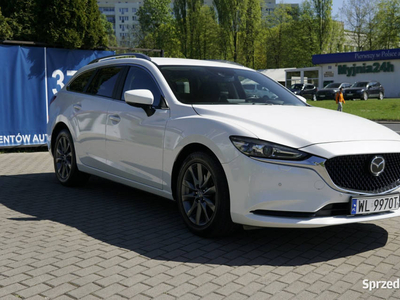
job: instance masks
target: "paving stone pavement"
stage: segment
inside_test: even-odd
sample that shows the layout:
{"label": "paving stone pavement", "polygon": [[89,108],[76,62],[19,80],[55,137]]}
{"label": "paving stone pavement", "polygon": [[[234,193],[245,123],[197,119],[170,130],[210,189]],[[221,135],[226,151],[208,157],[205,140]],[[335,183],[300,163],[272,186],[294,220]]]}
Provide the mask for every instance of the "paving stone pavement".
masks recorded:
{"label": "paving stone pavement", "polygon": [[60,185],[55,178],[50,155],[46,152],[0,154],[0,299],[85,299],[304,299],[400,299],[400,288],[371,290],[363,289],[363,280],[387,280],[394,281],[400,278],[400,219],[392,219],[369,223],[314,229],[267,229],[239,232],[230,238],[206,239],[192,235],[185,227],[173,202],[127,187],[92,176],[87,185],[79,188],[67,188]]}

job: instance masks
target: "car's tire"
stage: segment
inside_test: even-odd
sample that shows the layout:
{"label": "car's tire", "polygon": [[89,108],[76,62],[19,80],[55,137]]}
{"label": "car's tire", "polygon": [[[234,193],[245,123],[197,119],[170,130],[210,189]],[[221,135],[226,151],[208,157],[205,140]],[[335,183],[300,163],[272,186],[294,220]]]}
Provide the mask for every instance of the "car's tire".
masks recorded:
{"label": "car's tire", "polygon": [[312,100],[314,101],[318,101],[317,100],[316,94],[313,94],[312,96]]}
{"label": "car's tire", "polygon": [[362,95],[361,99],[365,101],[368,100],[368,93],[366,92],[365,91]]}
{"label": "car's tire", "polygon": [[384,96],[383,92],[379,92],[378,99],[379,100],[383,100]]}
{"label": "car's tire", "polygon": [[58,134],[54,145],[53,154],[53,158],[55,173],[57,178],[60,183],[66,186],[75,186],[82,185],[88,181],[90,175],[79,171],[77,167],[76,160],[76,156],[72,137],[70,133],[67,129],[62,129]]}
{"label": "car's tire", "polygon": [[185,223],[191,231],[197,235],[205,237],[211,237],[228,235],[235,231],[238,226],[232,222],[230,214],[230,199],[228,185],[224,171],[218,160],[204,152],[196,152],[189,155],[182,164],[179,173],[177,181],[176,198],[180,212]]}

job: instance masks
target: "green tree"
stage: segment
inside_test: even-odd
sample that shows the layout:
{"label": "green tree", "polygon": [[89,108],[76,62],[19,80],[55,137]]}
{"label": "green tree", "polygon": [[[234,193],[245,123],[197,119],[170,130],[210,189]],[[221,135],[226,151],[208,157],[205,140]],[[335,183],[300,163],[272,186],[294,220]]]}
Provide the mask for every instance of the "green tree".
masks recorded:
{"label": "green tree", "polygon": [[167,24],[171,23],[172,19],[170,5],[170,0],[144,0],[143,5],[139,9],[137,13],[140,25],[141,30],[146,34],[152,33],[156,31],[162,24]]}
{"label": "green tree", "polygon": [[13,39],[17,40],[30,41],[36,41],[36,30],[37,17],[35,13],[36,7],[37,5],[35,0],[15,0],[11,1],[7,0],[0,0],[0,7],[2,11],[3,16],[7,19],[8,24],[12,27],[13,35]]}
{"label": "green tree", "polygon": [[215,12],[212,7],[203,4],[203,0],[178,0],[174,2],[175,26],[177,30],[177,35],[180,41],[182,54],[186,57],[202,59],[209,58],[217,58],[218,54],[216,50],[218,37],[218,24],[216,20]]}
{"label": "green tree", "polygon": [[243,35],[242,42],[240,45],[241,51],[243,55],[243,63],[247,66],[254,68],[256,63],[255,58],[256,45],[261,28],[261,4],[259,0],[248,0],[247,6],[245,14],[245,18],[243,28]]}
{"label": "green tree", "polygon": [[[245,14],[248,2],[248,0],[214,0],[213,2],[216,9],[220,26],[221,34],[221,38],[220,43],[222,47],[227,49],[223,52],[224,59],[230,59],[230,56],[235,62],[238,60],[239,36],[243,26],[245,18]],[[229,56],[227,52],[229,48],[231,52]]]}
{"label": "green tree", "polygon": [[0,9],[0,40],[5,40],[10,39],[13,37],[13,33],[12,28],[9,23],[10,22],[9,18],[7,18],[2,15],[1,8]]}
{"label": "green tree", "polygon": [[108,41],[106,29],[102,20],[101,19],[101,14],[96,0],[82,0],[84,5],[84,14],[86,17],[86,22],[84,27],[82,48],[89,49],[98,48],[102,48],[108,45]]}
{"label": "green tree", "polygon": [[201,54],[200,58],[205,59],[213,59],[220,58],[218,48],[219,34],[218,36],[219,30],[219,26],[215,12],[213,8],[207,5],[203,5],[200,12],[199,30],[200,34],[200,43]]}
{"label": "green tree", "polygon": [[286,59],[290,53],[287,52],[292,50],[291,42],[292,38],[296,37],[290,33],[291,24],[293,23],[293,19],[291,13],[292,9],[290,5],[280,4],[274,9],[273,13],[267,16],[264,23],[264,34],[266,38],[265,44],[266,48],[267,68],[281,68],[286,66]]}
{"label": "green tree", "polygon": [[18,40],[42,42],[51,45],[69,48],[75,48],[92,49],[106,46],[107,42],[107,34],[102,22],[96,0],[18,0],[12,1],[4,0],[0,0],[0,6],[4,11],[4,16],[13,20],[13,38]]}
{"label": "green tree", "polygon": [[356,45],[358,49],[362,49],[366,47],[367,41],[367,34],[368,23],[370,20],[369,16],[373,10],[374,6],[370,2],[369,0],[349,0],[345,1],[341,10],[344,20],[346,29],[349,30],[348,37],[352,39]]}
{"label": "green tree", "polygon": [[333,6],[332,0],[305,0],[310,1],[314,12],[315,28],[316,33],[318,50],[318,54],[322,54],[326,48],[327,43],[329,43],[329,33],[331,29],[332,25],[332,19],[331,15],[332,9],[332,4]]}
{"label": "green tree", "polygon": [[187,21],[188,23],[187,16],[187,4],[188,0],[176,0],[174,1],[173,12],[174,12],[176,28],[179,34],[180,39],[181,43],[181,50],[184,56],[187,57],[188,55],[188,46]]}
{"label": "green tree", "polygon": [[393,48],[398,48],[400,41],[400,0],[381,0],[378,4],[378,9],[376,17],[376,21],[378,30],[376,31],[378,44],[380,45],[380,48],[388,49]]}
{"label": "green tree", "polygon": [[107,46],[110,47],[115,47],[117,46],[117,42],[115,34],[112,23],[108,22],[106,16],[103,14],[101,14],[101,20],[102,26],[104,29],[106,33],[107,41]]}
{"label": "green tree", "polygon": [[172,14],[169,0],[145,0],[137,13],[139,20],[140,28],[135,29],[141,31],[136,35],[139,39],[138,43],[140,47],[159,49],[164,49],[171,56],[173,52],[177,57],[180,52],[178,47],[180,47],[179,41],[176,36],[176,30],[172,23]]}

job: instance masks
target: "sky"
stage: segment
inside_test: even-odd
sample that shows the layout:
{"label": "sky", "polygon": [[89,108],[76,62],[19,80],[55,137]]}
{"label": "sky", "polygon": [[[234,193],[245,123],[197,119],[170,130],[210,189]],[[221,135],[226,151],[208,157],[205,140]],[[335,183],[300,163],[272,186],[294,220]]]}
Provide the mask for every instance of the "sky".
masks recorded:
{"label": "sky", "polygon": [[[340,15],[339,13],[344,1],[345,0],[335,0],[331,1],[333,2],[332,16],[339,15]],[[277,0],[276,2],[277,4],[282,2],[285,3],[299,3],[299,4],[304,1],[302,0]],[[337,19],[340,20],[340,17]]]}

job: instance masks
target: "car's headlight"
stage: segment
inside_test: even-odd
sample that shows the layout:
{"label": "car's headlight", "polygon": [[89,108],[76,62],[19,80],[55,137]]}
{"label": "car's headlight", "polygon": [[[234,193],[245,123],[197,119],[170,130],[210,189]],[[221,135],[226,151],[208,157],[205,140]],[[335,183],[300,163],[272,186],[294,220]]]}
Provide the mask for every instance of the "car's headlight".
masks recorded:
{"label": "car's headlight", "polygon": [[264,141],[256,139],[236,136],[231,136],[230,138],[235,147],[241,152],[246,155],[252,157],[258,157],[271,159],[290,160],[302,160],[310,156],[307,153],[288,147]]}

